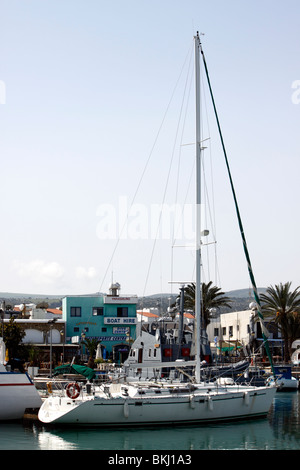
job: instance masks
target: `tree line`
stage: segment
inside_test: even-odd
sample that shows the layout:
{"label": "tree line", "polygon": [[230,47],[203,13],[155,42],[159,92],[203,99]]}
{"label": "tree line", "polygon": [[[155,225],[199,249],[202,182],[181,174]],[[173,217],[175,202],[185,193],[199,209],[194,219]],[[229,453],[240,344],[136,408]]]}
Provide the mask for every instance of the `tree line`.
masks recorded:
{"label": "tree line", "polygon": [[[290,281],[273,286],[268,287],[265,293],[260,295],[261,306],[263,316],[270,323],[275,323],[282,336],[284,344],[284,361],[289,362],[292,352],[292,344],[296,339],[300,339],[300,286],[292,290]],[[225,306],[230,308],[232,301],[229,297],[211,282],[201,284],[201,311],[202,327],[205,331],[216,310]],[[12,317],[8,323],[2,323],[2,335],[8,351],[10,358],[25,357],[29,355],[29,348],[21,344],[25,334],[20,326],[15,323]],[[195,311],[195,284],[193,283],[184,287],[184,309]],[[86,339],[86,346],[90,354],[90,360],[92,361],[98,342],[93,342]]]}
{"label": "tree line", "polygon": [[[284,361],[288,363],[292,354],[292,344],[295,340],[300,339],[300,286],[293,290],[291,288],[291,281],[268,287],[265,293],[260,294],[260,298],[263,317],[270,323],[274,323],[280,332],[283,339],[284,347]],[[202,283],[201,288],[201,309],[202,327],[206,329],[211,320],[215,310],[225,306],[230,308],[232,300],[223,293],[221,289],[213,285],[211,281],[208,284]],[[189,284],[184,289],[184,308],[195,311],[195,284]]]}

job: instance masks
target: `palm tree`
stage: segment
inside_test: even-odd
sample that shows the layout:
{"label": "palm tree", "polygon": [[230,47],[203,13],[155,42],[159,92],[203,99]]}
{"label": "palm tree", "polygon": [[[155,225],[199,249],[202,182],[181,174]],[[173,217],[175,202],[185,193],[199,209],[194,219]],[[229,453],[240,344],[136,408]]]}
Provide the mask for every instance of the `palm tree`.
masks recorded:
{"label": "palm tree", "polygon": [[22,341],[25,335],[25,333],[19,324],[16,323],[13,317],[11,317],[8,323],[4,324],[4,340],[8,353],[10,359],[18,357],[22,348]]}
{"label": "palm tree", "polygon": [[294,340],[300,337],[300,287],[298,287],[293,291],[290,290],[291,286],[291,282],[285,282],[287,283],[268,287],[265,294],[261,294],[260,298],[262,302],[262,312],[264,316],[268,315],[274,318],[275,322],[281,332],[284,342],[284,359],[287,363],[290,359],[291,353],[291,346]]}
{"label": "palm tree", "polygon": [[94,357],[98,344],[101,343],[101,340],[97,340],[96,338],[90,338],[92,339],[87,338],[86,339],[81,341],[82,344],[84,344],[89,352],[89,357],[87,366],[91,368],[94,368]]}
{"label": "palm tree", "polygon": [[[221,289],[215,286],[212,286],[212,280],[208,284],[204,283],[201,284],[201,310],[202,326],[205,331],[210,322],[212,309],[216,309],[222,307],[222,306],[231,307],[230,302],[231,302],[230,298],[225,296],[224,292],[221,291]],[[187,285],[184,289],[184,308],[189,309],[195,311],[195,293],[196,287],[195,283]]]}

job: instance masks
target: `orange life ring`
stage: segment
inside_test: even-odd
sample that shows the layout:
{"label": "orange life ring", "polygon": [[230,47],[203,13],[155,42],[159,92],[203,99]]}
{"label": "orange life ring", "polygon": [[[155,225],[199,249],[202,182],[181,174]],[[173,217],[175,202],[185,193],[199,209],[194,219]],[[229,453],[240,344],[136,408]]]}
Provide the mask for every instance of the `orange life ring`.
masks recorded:
{"label": "orange life ring", "polygon": [[80,388],[78,384],[74,382],[70,383],[66,386],[66,392],[67,396],[71,399],[75,399],[79,396],[80,392]]}

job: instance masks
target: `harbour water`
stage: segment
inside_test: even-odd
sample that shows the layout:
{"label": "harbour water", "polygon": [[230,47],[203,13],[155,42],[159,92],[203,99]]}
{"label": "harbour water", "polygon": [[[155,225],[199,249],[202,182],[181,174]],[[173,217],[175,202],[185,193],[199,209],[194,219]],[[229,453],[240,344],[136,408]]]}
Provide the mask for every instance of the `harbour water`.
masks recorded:
{"label": "harbour water", "polygon": [[10,424],[0,424],[0,450],[90,450],[123,451],[166,451],[229,450],[300,450],[300,391],[292,392],[277,392],[267,418],[231,423],[177,427],[171,427],[128,429],[50,429],[34,421]]}

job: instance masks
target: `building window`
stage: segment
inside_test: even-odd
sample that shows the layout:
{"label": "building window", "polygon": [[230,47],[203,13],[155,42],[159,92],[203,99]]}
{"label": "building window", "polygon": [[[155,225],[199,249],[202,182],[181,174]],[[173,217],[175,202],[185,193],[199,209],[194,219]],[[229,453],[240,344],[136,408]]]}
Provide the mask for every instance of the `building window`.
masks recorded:
{"label": "building window", "polygon": [[103,332],[107,332],[107,328],[105,327],[104,327],[100,330]]}
{"label": "building window", "polygon": [[81,317],[81,307],[71,307],[70,311],[71,317]]}
{"label": "building window", "polygon": [[260,322],[257,322],[256,325],[256,337],[258,338],[262,338],[262,331]]}
{"label": "building window", "polygon": [[93,316],[103,316],[103,311],[104,311],[103,307],[93,307],[93,308],[92,312]]}
{"label": "building window", "polygon": [[79,331],[79,327],[74,327],[74,333],[78,333]]}
{"label": "building window", "polygon": [[233,326],[229,326],[229,335],[230,337],[233,336]]}
{"label": "building window", "polygon": [[218,337],[219,335],[219,328],[214,328],[214,337]]}
{"label": "building window", "polygon": [[128,307],[118,307],[117,310],[117,317],[128,317]]}
{"label": "building window", "polygon": [[222,335],[225,336],[226,334],[226,327],[223,327],[222,330]]}

